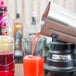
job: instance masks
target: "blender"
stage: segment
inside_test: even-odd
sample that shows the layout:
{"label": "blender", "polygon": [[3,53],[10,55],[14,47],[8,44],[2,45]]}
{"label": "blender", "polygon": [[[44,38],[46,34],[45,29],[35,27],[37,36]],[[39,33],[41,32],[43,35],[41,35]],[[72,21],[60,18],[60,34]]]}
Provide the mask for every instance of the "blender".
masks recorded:
{"label": "blender", "polygon": [[55,4],[50,1],[47,6],[47,7],[44,12],[42,18],[41,23],[42,27],[41,30],[42,34],[48,36],[52,38],[52,42],[50,42],[50,49],[47,56],[46,62],[44,68],[46,73],[48,73],[48,76],[71,76],[75,74],[76,70],[76,57],[75,59],[76,52],[75,54],[76,50],[75,46],[76,42],[76,17],[75,17],[76,15],[69,11]]}

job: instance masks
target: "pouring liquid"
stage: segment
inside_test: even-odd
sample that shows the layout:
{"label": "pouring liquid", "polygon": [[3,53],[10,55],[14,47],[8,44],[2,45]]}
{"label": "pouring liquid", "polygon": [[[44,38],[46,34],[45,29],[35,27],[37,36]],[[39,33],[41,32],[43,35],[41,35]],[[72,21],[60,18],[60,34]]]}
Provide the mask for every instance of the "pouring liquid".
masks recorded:
{"label": "pouring liquid", "polygon": [[40,32],[39,33],[38,32],[34,38],[32,45],[32,54],[30,55],[26,55],[23,59],[24,72],[24,76],[43,76],[43,72],[44,62],[44,58],[37,56],[35,56],[33,55],[35,48],[38,38],[39,34],[43,34]]}

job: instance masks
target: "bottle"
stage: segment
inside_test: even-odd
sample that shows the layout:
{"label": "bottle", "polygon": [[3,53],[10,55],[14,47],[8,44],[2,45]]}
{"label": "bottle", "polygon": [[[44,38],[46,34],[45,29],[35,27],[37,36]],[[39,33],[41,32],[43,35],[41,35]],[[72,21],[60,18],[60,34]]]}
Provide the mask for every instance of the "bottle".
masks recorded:
{"label": "bottle", "polygon": [[16,58],[21,57],[22,57],[22,43],[23,31],[23,27],[20,20],[20,15],[18,13],[16,16],[16,21],[14,25],[14,35],[15,45],[16,43],[15,48],[15,57],[18,57]]}
{"label": "bottle", "polygon": [[14,76],[15,66],[14,53],[14,42],[13,38],[10,37],[9,32],[10,32],[9,29],[8,20],[7,7],[8,6],[4,5],[4,1],[2,0],[0,0],[0,76]]}

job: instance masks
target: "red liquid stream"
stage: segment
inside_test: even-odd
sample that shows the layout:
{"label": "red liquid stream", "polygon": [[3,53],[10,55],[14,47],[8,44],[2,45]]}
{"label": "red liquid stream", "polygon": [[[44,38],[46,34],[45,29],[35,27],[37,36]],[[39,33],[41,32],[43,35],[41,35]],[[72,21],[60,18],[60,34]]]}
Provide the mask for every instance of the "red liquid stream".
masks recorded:
{"label": "red liquid stream", "polygon": [[0,54],[0,76],[14,76],[14,65],[15,67],[14,58],[14,54],[10,53],[6,54]]}
{"label": "red liquid stream", "polygon": [[43,76],[43,70],[44,62],[44,58],[37,56],[33,56],[34,51],[38,38],[39,34],[41,34],[46,35],[44,33],[40,32],[38,33],[37,33],[33,40],[32,47],[32,55],[28,55],[23,58],[24,72],[24,76]]}
{"label": "red liquid stream", "polygon": [[38,38],[39,34],[45,35],[45,33],[41,32],[40,32],[36,34],[33,40],[32,47],[32,57],[34,52],[34,51]]}

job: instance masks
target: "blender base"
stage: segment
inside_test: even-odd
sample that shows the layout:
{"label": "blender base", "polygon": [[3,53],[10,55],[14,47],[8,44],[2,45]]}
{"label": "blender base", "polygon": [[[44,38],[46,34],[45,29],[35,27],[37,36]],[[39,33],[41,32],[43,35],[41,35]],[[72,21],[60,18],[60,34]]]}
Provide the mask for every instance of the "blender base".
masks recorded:
{"label": "blender base", "polygon": [[52,72],[49,72],[43,76],[76,76],[76,73],[70,72],[72,73],[60,73]]}

